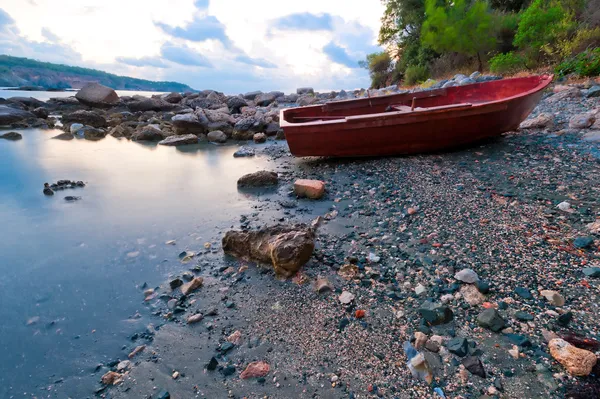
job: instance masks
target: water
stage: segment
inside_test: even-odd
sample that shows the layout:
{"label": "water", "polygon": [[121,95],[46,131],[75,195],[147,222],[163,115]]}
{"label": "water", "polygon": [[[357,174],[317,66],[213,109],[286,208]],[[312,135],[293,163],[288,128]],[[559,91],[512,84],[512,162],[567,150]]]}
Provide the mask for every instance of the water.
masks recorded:
{"label": "water", "polygon": [[[5,88],[0,88],[0,98],[23,97],[33,97],[41,101],[47,101],[51,98],[59,98],[75,96],[76,91],[60,91],[56,92],[46,91],[32,91],[12,90],[8,90]],[[139,95],[148,97],[159,94],[165,94],[161,92],[133,91],[128,91],[116,90],[117,94],[120,96],[130,96]]]}
{"label": "water", "polygon": [[[91,373],[97,363],[115,359],[129,336],[153,321],[142,303],[141,285],[145,282],[152,287],[164,282],[170,274],[186,269],[178,261],[177,254],[184,249],[197,250],[206,242],[218,240],[222,231],[237,223],[241,214],[250,210],[253,201],[237,191],[236,181],[241,175],[264,168],[265,161],[260,159],[236,159],[231,156],[238,146],[193,145],[180,148],[146,145],[108,137],[98,143],[79,139],[64,141],[50,139],[62,131],[21,130],[24,139],[16,142],[0,140],[0,324],[0,397],[66,397],[55,392],[62,388],[75,398],[91,396],[91,387],[100,377]],[[61,179],[84,180],[87,187],[57,192],[52,198],[42,195],[43,183]],[[72,203],[63,200],[66,195],[82,196],[82,200]],[[165,245],[166,240],[177,240],[177,246]],[[130,318],[139,311],[142,319]],[[63,383],[53,384],[61,378],[65,379]]]}

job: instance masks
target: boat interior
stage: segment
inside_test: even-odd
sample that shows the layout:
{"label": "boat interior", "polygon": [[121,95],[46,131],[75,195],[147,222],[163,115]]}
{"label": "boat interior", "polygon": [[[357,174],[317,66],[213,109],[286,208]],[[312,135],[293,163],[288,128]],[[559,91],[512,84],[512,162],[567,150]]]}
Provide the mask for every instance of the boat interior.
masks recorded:
{"label": "boat interior", "polygon": [[547,81],[553,78],[549,75],[505,79],[447,88],[424,91],[412,93],[397,94],[333,102],[322,105],[286,109],[283,113],[283,120],[289,124],[295,124],[344,120],[348,117],[390,113],[403,114],[463,109],[479,104],[500,101],[538,90],[545,85]]}

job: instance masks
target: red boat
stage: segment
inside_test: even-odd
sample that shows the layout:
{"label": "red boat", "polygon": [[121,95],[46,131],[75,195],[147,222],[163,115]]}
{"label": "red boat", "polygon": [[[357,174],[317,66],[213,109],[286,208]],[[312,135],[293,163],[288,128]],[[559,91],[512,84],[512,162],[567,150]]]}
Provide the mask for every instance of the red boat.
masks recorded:
{"label": "red boat", "polygon": [[342,101],[313,106],[285,109],[281,111],[280,124],[284,131],[291,153],[296,156],[378,156],[421,153],[445,150],[468,145],[518,128],[519,124],[529,115],[541,99],[544,90],[552,81],[553,75],[543,75],[499,80],[434,90]]}

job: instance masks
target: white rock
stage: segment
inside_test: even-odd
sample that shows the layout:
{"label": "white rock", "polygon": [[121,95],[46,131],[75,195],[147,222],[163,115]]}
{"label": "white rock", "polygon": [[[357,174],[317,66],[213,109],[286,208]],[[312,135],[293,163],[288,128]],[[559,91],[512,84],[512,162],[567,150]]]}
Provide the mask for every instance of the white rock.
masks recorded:
{"label": "white rock", "polygon": [[70,127],[70,133],[72,134],[76,134],[77,132],[78,131],[84,127],[84,125],[79,123],[73,123]]}
{"label": "white rock", "polygon": [[476,272],[471,269],[467,268],[461,270],[455,274],[454,278],[462,282],[472,284],[480,280]]}
{"label": "white rock", "polygon": [[417,295],[421,295],[427,292],[427,291],[426,287],[421,284],[420,284],[416,287],[415,288],[415,292]]}
{"label": "white rock", "polygon": [[355,295],[347,291],[343,291],[341,295],[340,293],[339,300],[342,304],[348,304],[352,302],[354,300],[355,296]]}
{"label": "white rock", "polygon": [[572,208],[571,210],[571,205],[569,202],[565,201],[557,205],[557,208],[562,211],[571,213],[575,211]]}

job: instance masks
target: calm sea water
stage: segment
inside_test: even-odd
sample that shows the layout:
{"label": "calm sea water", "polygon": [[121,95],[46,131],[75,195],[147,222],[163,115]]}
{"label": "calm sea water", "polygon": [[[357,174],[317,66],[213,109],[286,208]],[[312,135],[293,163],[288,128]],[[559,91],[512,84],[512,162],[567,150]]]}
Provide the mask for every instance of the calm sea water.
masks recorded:
{"label": "calm sea water", "polygon": [[[146,145],[108,137],[98,142],[81,140],[63,141],[50,139],[61,131],[21,130],[24,139],[16,142],[0,140],[0,318],[0,398],[45,397],[66,398],[64,391],[74,398],[88,397],[99,376],[91,373],[97,363],[116,359],[128,336],[143,329],[151,321],[143,304],[140,286],[145,282],[152,287],[164,282],[170,274],[183,270],[176,255],[184,249],[199,250],[205,242],[218,240],[222,231],[237,223],[241,214],[249,211],[253,201],[237,191],[236,181],[241,175],[264,168],[262,159],[236,159],[231,156],[238,146],[193,145],[180,148]],[[54,182],[60,179],[84,180],[88,185],[84,188],[60,191],[50,198],[42,194],[43,182]],[[81,201],[70,203],[63,198],[68,195],[81,196]],[[166,240],[177,240],[177,246],[165,245]],[[145,317],[130,319],[139,311]]]}
{"label": "calm sea water", "polygon": [[[8,90],[5,88],[0,88],[0,98],[21,97],[33,97],[41,101],[46,101],[52,98],[59,98],[66,97],[75,96],[76,91],[61,91],[57,92],[39,91],[30,91],[12,90]],[[117,90],[117,94],[120,96],[127,96],[140,95],[148,97],[158,94],[165,94],[161,92],[132,91],[123,91]]]}

